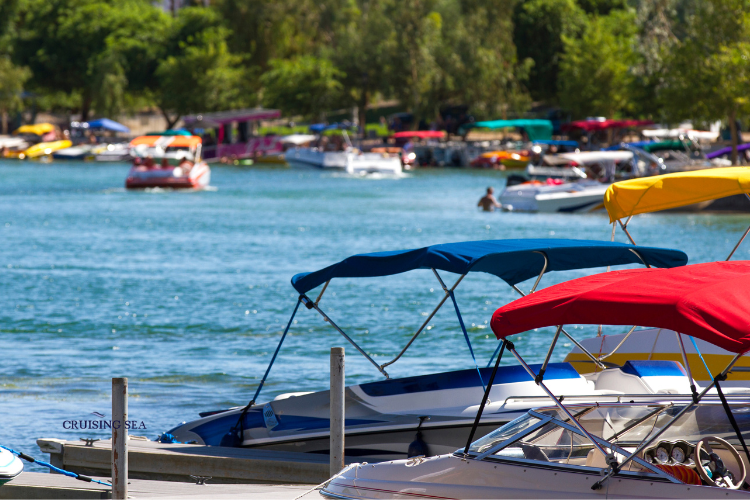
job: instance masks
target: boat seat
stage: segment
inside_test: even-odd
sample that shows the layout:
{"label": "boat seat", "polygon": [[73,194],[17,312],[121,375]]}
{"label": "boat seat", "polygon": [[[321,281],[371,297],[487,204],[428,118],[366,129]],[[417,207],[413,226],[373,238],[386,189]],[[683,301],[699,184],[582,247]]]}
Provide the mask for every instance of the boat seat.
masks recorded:
{"label": "boat seat", "polygon": [[544,462],[548,462],[550,461],[548,457],[543,450],[536,446],[522,443],[520,443],[521,448],[526,459],[539,461]]}

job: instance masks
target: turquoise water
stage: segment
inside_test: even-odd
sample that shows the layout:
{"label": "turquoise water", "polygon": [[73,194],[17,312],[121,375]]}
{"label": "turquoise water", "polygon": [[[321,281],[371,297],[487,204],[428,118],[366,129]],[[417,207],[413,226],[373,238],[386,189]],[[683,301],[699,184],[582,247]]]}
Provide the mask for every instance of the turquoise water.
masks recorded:
{"label": "turquoise water", "polygon": [[[316,270],[355,253],[407,248],[463,240],[534,237],[610,239],[611,228],[604,213],[587,215],[482,213],[475,206],[487,185],[503,187],[503,173],[448,170],[419,171],[400,179],[362,179],[322,172],[279,168],[213,168],[212,190],[201,192],[124,192],[127,165],[0,163],[0,285],[4,294],[0,309],[0,346],[4,355],[0,370],[0,443],[42,457],[34,441],[42,437],[107,437],[106,431],[66,429],[65,421],[98,419],[92,412],[110,415],[111,377],[128,376],[130,384],[130,416],[147,427],[134,433],[154,438],[177,423],[197,418],[198,412],[245,404],[251,398],[297,299],[289,279],[298,272]],[[379,279],[333,281],[320,305],[380,363],[396,354],[440,298],[440,289],[430,271],[417,271],[404,275]],[[347,383],[379,380],[379,373],[313,312],[302,308],[260,399],[286,392],[325,389],[328,384],[328,351],[331,346],[347,347]],[[724,258],[749,221],[747,215],[665,214],[636,217],[630,226],[638,243],[684,249],[694,263]],[[393,377],[474,366],[452,310],[446,307],[401,360],[388,369]],[[469,275],[456,292],[479,361],[485,363],[497,344],[487,325],[494,309],[516,297],[508,286],[491,276]],[[552,331],[539,331],[515,341],[521,353],[536,361],[542,358]],[[544,277],[542,286],[585,274],[570,272]],[[750,243],[739,251],[737,258],[749,257]],[[581,338],[593,332],[582,327],[576,330]],[[567,344],[556,352],[560,360]]]}

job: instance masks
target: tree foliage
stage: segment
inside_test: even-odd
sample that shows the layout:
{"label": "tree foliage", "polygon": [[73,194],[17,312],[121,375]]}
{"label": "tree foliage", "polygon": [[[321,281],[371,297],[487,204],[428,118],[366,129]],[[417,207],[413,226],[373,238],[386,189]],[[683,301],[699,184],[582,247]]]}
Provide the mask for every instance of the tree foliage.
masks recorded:
{"label": "tree foliage", "polygon": [[616,114],[630,111],[631,103],[631,92],[633,81],[630,69],[635,60],[635,14],[628,10],[616,10],[605,16],[590,16],[581,37],[577,38],[563,36],[564,52],[560,65],[560,98],[564,105],[577,116],[604,116],[612,119]]}
{"label": "tree foliage", "polygon": [[750,97],[747,92],[750,87],[750,2],[746,0],[714,0],[697,5],[695,13],[688,17],[684,38],[675,47],[666,64],[667,69],[660,92],[665,113],[671,120],[694,119],[708,121],[726,119],[732,132],[733,153],[731,158],[736,161],[736,147],[738,140],[736,122],[739,117],[750,114]]}

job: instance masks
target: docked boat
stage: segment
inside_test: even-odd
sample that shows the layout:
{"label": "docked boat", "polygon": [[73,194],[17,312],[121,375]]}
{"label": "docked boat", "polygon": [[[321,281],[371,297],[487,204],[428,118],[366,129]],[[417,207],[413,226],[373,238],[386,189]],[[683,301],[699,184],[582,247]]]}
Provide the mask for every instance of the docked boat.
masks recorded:
{"label": "docked boat", "polygon": [[57,151],[72,147],[72,142],[69,140],[57,140],[59,141],[43,142],[34,145],[19,153],[18,158],[21,159],[32,159],[46,157],[53,155]]}
{"label": "docked boat", "polygon": [[[453,243],[403,251],[356,255],[318,271],[294,275],[292,282],[299,298],[269,365],[250,403],[246,406],[203,413],[200,419],[179,425],[162,436],[163,440],[227,446],[241,446],[273,450],[319,453],[329,453],[329,391],[282,394],[264,403],[258,398],[301,305],[318,313],[384,376],[385,380],[348,386],[346,390],[346,456],[373,457],[380,460],[420,454],[449,452],[465,441],[475,415],[477,402],[487,384],[493,355],[486,367],[477,361],[454,292],[466,275],[475,272],[488,273],[498,277],[517,291],[520,282],[536,277],[532,292],[547,272],[615,265],[645,263],[658,268],[684,265],[688,258],[679,251],[596,241],[552,239],[534,240],[505,240]],[[383,277],[418,269],[431,269],[444,292],[436,307],[424,320],[402,350],[390,362],[378,363],[322,309],[321,300],[325,291],[339,278]],[[390,379],[386,369],[400,358],[421,335],[448,298],[456,314],[466,347],[467,369],[402,378]],[[668,386],[674,391],[689,384],[680,371],[672,365],[653,370],[650,375],[640,368],[630,370],[644,376],[633,377],[619,369],[610,371],[607,380],[599,375],[590,380],[579,374],[568,363],[554,363],[547,368],[550,384],[563,393],[594,400],[619,390],[616,380],[621,379],[619,387],[627,387],[635,393],[656,393]],[[500,367],[492,390],[493,411],[478,432],[483,434],[537,406],[544,393],[519,367]],[[450,288],[441,276],[442,271],[460,275]],[[317,298],[311,299],[306,295],[322,286]]]}
{"label": "docked boat", "polygon": [[102,148],[102,146],[83,144],[77,146],[73,146],[58,150],[52,153],[52,159],[57,160],[84,161],[93,161],[96,155],[96,151]]}
{"label": "docked boat", "polygon": [[353,147],[349,147],[344,151],[323,151],[317,148],[300,148],[288,149],[285,154],[286,162],[295,167],[311,167],[325,169],[339,170],[354,175],[363,175],[377,173],[391,175],[398,175],[402,173],[402,165],[399,156],[382,153],[364,153]]}
{"label": "docked boat", "polygon": [[211,172],[209,166],[201,159],[201,137],[176,135],[174,136],[143,136],[135,138],[130,144],[132,156],[136,159],[128,174],[126,181],[126,189],[162,188],[175,189],[202,189],[209,185]]}
{"label": "docked boat", "polygon": [[[612,224],[618,224],[630,241],[636,243],[627,227],[634,215],[668,210],[688,209],[692,210],[713,209],[714,203],[722,203],[717,209],[732,209],[750,211],[750,203],[747,198],[750,193],[750,167],[728,167],[672,174],[618,182],[609,187],[603,200]],[[678,358],[682,349],[686,349],[688,360],[700,367],[693,375],[698,382],[709,382],[722,365],[732,358],[733,353],[695,338],[682,346],[676,333],[670,330],[659,329],[655,330],[632,330],[628,332],[585,339],[580,343],[590,352],[605,355],[609,361],[620,364],[629,359],[669,360]],[[584,374],[596,369],[586,361],[586,355],[576,347],[564,358]],[[750,359],[743,357],[736,363],[737,371],[733,379],[740,385],[747,384],[750,379]],[[750,230],[748,228],[733,248],[727,248],[727,261],[732,258]],[[578,364],[581,359],[584,363]]]}
{"label": "docked boat", "polygon": [[0,448],[0,486],[18,476],[23,470],[23,464],[21,460],[8,450]]}
{"label": "docked boat", "polygon": [[[750,423],[750,394],[729,394],[722,387],[727,377],[733,378],[735,362],[750,349],[749,307],[746,298],[750,293],[750,261],[740,262],[699,264],[672,269],[634,269],[591,276],[549,287],[499,308],[491,319],[492,330],[501,341],[501,351],[512,355],[531,379],[546,392],[550,406],[532,409],[523,416],[474,441],[472,432],[466,443],[453,453],[373,464],[353,463],[334,476],[321,491],[322,497],[349,500],[414,498],[469,499],[531,498],[750,498],[746,481],[750,454],[744,436]],[[561,395],[547,385],[545,371],[565,324],[603,324],[614,325],[641,325],[675,330],[731,351],[734,355],[705,387],[690,387],[691,394],[655,394],[585,402]],[[515,334],[552,326],[557,329],[541,369],[527,364],[509,337]],[[492,376],[475,415],[474,430],[492,410]]]}

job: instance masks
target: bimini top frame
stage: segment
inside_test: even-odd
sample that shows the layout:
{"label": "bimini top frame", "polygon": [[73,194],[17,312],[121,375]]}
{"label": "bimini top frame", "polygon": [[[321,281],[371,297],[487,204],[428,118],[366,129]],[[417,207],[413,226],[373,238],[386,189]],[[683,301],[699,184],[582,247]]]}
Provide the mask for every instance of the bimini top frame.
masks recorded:
{"label": "bimini top frame", "polygon": [[[690,265],[673,269],[633,269],[590,276],[553,286],[500,307],[493,315],[491,326],[497,337],[503,340],[501,353],[507,348],[554,402],[605,457],[609,468],[606,476],[592,487],[597,490],[610,476],[618,473],[626,463],[632,460],[715,387],[726,413],[749,460],[750,453],[720,385],[739,358],[750,350],[750,328],[746,319],[750,316],[750,305],[746,299],[750,291],[750,260]],[[637,325],[676,330],[681,341],[681,333],[699,338],[737,354],[699,395],[693,386],[692,400],[676,414],[672,421],[650,436],[620,463],[597,442],[543,383],[544,369],[549,360],[564,323],[587,324]],[[557,325],[557,330],[540,372],[535,374],[518,353],[508,336],[530,330]],[[494,378],[493,372],[475,421],[477,427]],[[688,375],[690,371],[683,343],[680,342]],[[474,435],[473,429],[465,453]]]}
{"label": "bimini top frame", "polygon": [[[517,284],[530,278],[537,277],[531,291],[535,290],[544,274],[548,272],[630,264],[669,268],[687,264],[687,255],[682,251],[651,247],[635,247],[627,244],[601,241],[558,239],[511,239],[464,242],[435,245],[416,249],[355,255],[317,271],[295,275],[291,282],[300,295],[290,319],[267,369],[250,404],[256,401],[301,303],[309,309],[314,309],[387,378],[386,368],[399,359],[422,332],[449,297],[455,310],[461,329],[479,373],[473,350],[454,293],[455,289],[469,272],[485,272],[499,277],[523,295]],[[322,310],[320,302],[332,278],[363,278],[389,276],[416,269],[431,269],[444,292],[443,297],[395,358],[383,364],[377,363]],[[446,271],[460,275],[455,283],[449,288],[437,271]],[[322,289],[314,300],[305,294],[322,285]]]}
{"label": "bimini top frame", "polygon": [[[626,227],[634,215],[661,211],[735,195],[746,195],[750,200],[750,167],[723,167],[632,179],[615,183],[608,188],[604,196],[604,204],[612,223],[617,222],[632,244],[636,244]],[[749,226],[725,260],[729,260],[750,231]]]}

